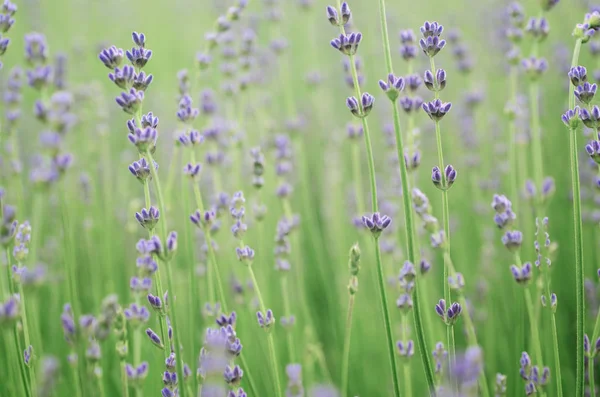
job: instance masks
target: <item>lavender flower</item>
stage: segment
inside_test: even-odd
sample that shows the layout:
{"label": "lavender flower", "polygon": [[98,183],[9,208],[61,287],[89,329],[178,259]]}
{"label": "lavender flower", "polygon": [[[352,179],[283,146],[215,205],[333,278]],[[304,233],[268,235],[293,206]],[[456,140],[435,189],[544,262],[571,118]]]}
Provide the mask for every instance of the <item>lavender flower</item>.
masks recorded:
{"label": "lavender flower", "polygon": [[445,323],[450,326],[455,323],[462,312],[462,309],[460,304],[456,302],[452,303],[447,309],[446,306],[446,302],[444,299],[440,299],[435,307],[436,312]]}
{"label": "lavender flower", "polygon": [[548,23],[546,19],[542,17],[538,19],[534,18],[530,18],[525,28],[526,32],[530,34],[534,39],[541,42],[548,36],[550,28]]}
{"label": "lavender flower", "polygon": [[275,319],[273,313],[271,309],[266,310],[266,314],[260,311],[257,312],[257,318],[259,326],[264,329],[268,332],[269,331],[271,327],[273,327],[275,323]]}
{"label": "lavender flower", "polygon": [[532,266],[530,262],[526,262],[521,268],[513,264],[510,269],[514,279],[517,283],[522,284],[528,284],[531,279],[532,275]]}
{"label": "lavender flower", "polygon": [[507,197],[503,195],[499,195],[495,194],[493,197],[493,200],[491,204],[496,213],[494,217],[494,221],[499,228],[502,229],[512,224],[512,223],[516,218],[516,214],[512,210],[512,203]]}
{"label": "lavender flower", "polygon": [[[151,172],[149,164],[145,158],[135,161],[128,167],[130,172],[143,184],[148,180],[151,179]],[[155,171],[158,169],[158,163],[154,162]]]}
{"label": "lavender flower", "polygon": [[122,69],[118,67],[115,67],[113,72],[108,74],[109,79],[115,83],[119,87],[125,90],[129,90],[133,86],[134,80],[135,71],[133,67],[129,65],[125,65]]}
{"label": "lavender flower", "polygon": [[288,384],[286,390],[286,397],[304,397],[304,389],[302,383],[302,368],[300,364],[288,364],[286,367],[286,372],[288,379]]}
{"label": "lavender flower", "polygon": [[224,375],[225,382],[229,385],[234,387],[238,386],[241,382],[243,375],[243,370],[237,365],[235,365],[232,369],[230,366],[226,366],[225,370],[223,375]]}
{"label": "lavender flower", "polygon": [[28,64],[33,65],[38,65],[43,64],[47,61],[48,53],[48,46],[44,35],[36,32],[33,32],[25,35],[25,57]]}
{"label": "lavender flower", "polygon": [[153,344],[157,347],[161,349],[161,350],[165,348],[160,338],[152,329],[148,328],[147,328],[145,332],[148,337],[152,343]]}
{"label": "lavender flower", "polygon": [[589,111],[585,108],[581,108],[580,113],[580,118],[584,125],[589,128],[597,128],[600,124],[600,109],[595,104]]}
{"label": "lavender flower", "polygon": [[533,81],[537,80],[548,68],[548,62],[543,58],[529,57],[531,58],[526,58],[521,61],[522,66],[529,79]]}
{"label": "lavender flower", "polygon": [[[117,68],[121,65],[123,58],[124,54],[123,50],[114,46],[110,47],[102,50],[98,56],[101,62],[108,68],[112,70]],[[116,69],[114,73],[117,73]]]}
{"label": "lavender flower", "polygon": [[362,34],[359,32],[355,32],[348,34],[342,34],[337,38],[333,39],[330,43],[332,47],[338,50],[345,55],[352,56],[356,54],[359,45],[362,39]]}
{"label": "lavender flower", "polygon": [[442,102],[439,98],[435,100],[427,103],[422,103],[422,108],[425,112],[430,118],[432,121],[436,122],[440,121],[450,110],[452,105],[450,102],[446,103]]}
{"label": "lavender flower", "polygon": [[255,255],[254,250],[249,247],[250,246],[246,246],[244,247],[237,247],[236,249],[236,253],[239,260],[247,265],[251,265]]}
{"label": "lavender flower", "polygon": [[380,80],[379,83],[380,88],[385,92],[389,99],[394,103],[398,97],[400,92],[404,89],[405,83],[403,77],[398,77],[391,73],[388,76],[387,82]]}
{"label": "lavender flower", "polygon": [[383,230],[384,230],[391,224],[392,220],[386,215],[381,215],[377,212],[369,216],[366,215],[362,217],[362,221],[364,226],[369,229],[375,238],[378,238]]}
{"label": "lavender flower", "polygon": [[153,152],[155,149],[158,136],[157,130],[151,127],[147,127],[142,129],[138,128],[135,128],[134,131],[129,133],[128,136],[129,141],[137,147],[139,153]]}
{"label": "lavender flower", "polygon": [[572,67],[568,73],[568,75],[572,84],[576,87],[581,85],[587,82],[587,71],[585,67],[581,66],[575,66],[577,67]]}
{"label": "lavender flower", "polygon": [[132,32],[132,38],[137,47],[134,47],[130,50],[126,51],[126,55],[132,65],[139,69],[143,68],[150,59],[152,55],[152,51],[145,48],[145,35],[142,33]]}
{"label": "lavender flower", "polygon": [[155,226],[158,222],[160,215],[158,208],[152,206],[148,209],[144,208],[139,212],[136,212],[135,215],[136,220],[140,223],[141,226],[149,230],[153,230]]}
{"label": "lavender flower", "polygon": [[565,112],[562,116],[561,118],[564,124],[568,127],[573,130],[575,130],[578,128],[581,121],[580,116],[580,109],[577,105],[574,109],[570,109]]}
{"label": "lavender flower", "polygon": [[433,73],[428,69],[424,74],[423,81],[425,85],[430,91],[439,92],[445,88],[446,84],[446,73],[444,69],[438,69],[434,78]]}
{"label": "lavender flower", "polygon": [[357,98],[353,96],[346,99],[346,105],[349,109],[353,115],[359,118],[365,118],[371,111],[375,100],[373,96],[366,92],[361,95],[360,104]]}
{"label": "lavender flower", "polygon": [[518,250],[521,246],[523,237],[521,231],[507,231],[502,238],[502,242],[506,248],[513,252]]}
{"label": "lavender flower", "polygon": [[593,99],[596,93],[597,89],[597,84],[591,84],[588,82],[584,82],[583,84],[576,87],[574,91],[574,94],[578,101],[586,105],[590,103]]}
{"label": "lavender flower", "polygon": [[131,88],[128,92],[122,92],[120,96],[115,98],[115,100],[120,107],[121,107],[123,111],[129,114],[135,114],[141,107],[144,97],[144,92],[136,90],[135,88]]}

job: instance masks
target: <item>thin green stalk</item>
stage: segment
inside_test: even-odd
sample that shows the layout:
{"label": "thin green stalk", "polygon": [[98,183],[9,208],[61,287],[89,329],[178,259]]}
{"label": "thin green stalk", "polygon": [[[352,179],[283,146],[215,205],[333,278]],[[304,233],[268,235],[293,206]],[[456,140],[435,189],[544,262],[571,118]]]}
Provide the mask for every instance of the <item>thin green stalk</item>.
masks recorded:
{"label": "thin green stalk", "polygon": [[[59,199],[62,224],[64,236],[63,235],[64,265],[65,276],[67,280],[67,295],[73,311],[73,315],[75,319],[79,318],[81,314],[78,289],[77,276],[77,272],[75,267],[76,257],[73,243],[74,239],[72,235],[73,230],[68,213],[67,202],[63,189],[64,186],[59,186]],[[85,372],[84,347],[80,340],[76,340],[79,360],[77,360],[76,369],[78,372],[75,382],[78,393],[86,391],[86,385],[84,384]]]}
{"label": "thin green stalk", "polygon": [[[283,301],[284,311],[284,315],[289,318],[290,314],[289,294],[289,290],[287,280],[287,274],[282,273],[280,278],[281,284],[281,289]],[[286,331],[288,354],[288,358],[289,362],[296,362],[295,356],[294,341],[293,335],[291,329],[287,329]]]}
{"label": "thin green stalk", "polygon": [[[175,352],[177,356],[176,365],[177,374],[179,379],[184,379],[183,374],[182,361],[180,356],[180,347],[179,330],[177,320],[175,302],[175,294],[173,284],[172,268],[169,260],[162,261],[167,269],[167,285],[170,295],[169,304],[169,309],[172,315],[170,316],[173,326]],[[155,167],[153,166],[154,160],[149,150],[145,154],[147,157],[158,200],[159,209],[162,215],[160,220],[163,241],[166,241],[167,235],[167,231],[166,210],[164,201],[159,177]],[[185,397],[185,388],[180,388],[180,394]]]}
{"label": "thin green stalk", "polygon": [[[555,313],[552,313],[551,317],[551,321],[554,350],[555,370],[555,374],[557,389],[557,397],[563,397],[562,382],[562,376],[561,372],[559,351],[558,338]],[[595,392],[592,387],[592,391],[591,395],[595,397]],[[593,358],[591,361],[593,364]]]}
{"label": "thin green stalk", "polygon": [[[540,122],[539,101],[539,83],[535,81],[530,83],[529,90],[530,109],[531,117],[532,149],[533,147],[533,168],[534,180],[537,188],[541,189],[543,174],[543,166]],[[542,217],[541,210],[541,194],[535,198],[536,210],[536,217]]]}
{"label": "thin green stalk", "polygon": [[[408,183],[408,175],[406,165],[404,158],[404,150],[400,125],[400,119],[399,112],[395,100],[390,102],[392,102],[396,143],[398,160],[401,168],[401,179],[406,228],[405,229],[408,255],[410,263],[416,264],[416,252],[415,231],[413,222],[412,209],[410,202],[410,195]],[[415,297],[413,310],[415,326],[417,335],[417,341],[430,393],[435,394],[435,382],[433,372],[433,368],[430,361],[424,331],[420,309],[420,297],[418,293],[418,285],[420,281],[418,278],[415,283],[414,293]],[[384,0],[379,0],[379,7],[380,21],[386,65],[388,74],[393,73],[393,68],[387,23],[386,5]],[[410,376],[405,376],[405,382],[410,382]],[[405,365],[405,372],[410,371]],[[409,391],[411,386],[407,386]]]}
{"label": "thin green stalk", "polygon": [[524,287],[525,300],[530,322],[531,332],[531,342],[533,346],[535,358],[535,362],[539,364],[543,362],[540,341],[537,321],[535,317],[532,296],[529,287]]}
{"label": "thin green stalk", "polygon": [[[283,396],[280,382],[278,364],[273,335],[270,329],[267,334],[268,347],[269,351],[270,359],[271,363],[272,375],[274,379],[276,394],[277,396],[282,397]],[[253,286],[257,296],[262,313],[266,314],[267,309],[264,303],[262,295],[254,272],[251,263],[247,267],[250,275]]]}
{"label": "thin green stalk", "polygon": [[[405,357],[403,366],[404,378],[404,386],[405,396],[412,396],[412,378],[411,371],[410,358]],[[402,329],[402,338],[404,342],[408,341],[409,317],[407,313],[403,313],[401,321]]]}
{"label": "thin green stalk", "polygon": [[[585,328],[585,306],[583,250],[582,227],[580,186],[578,163],[577,129],[570,129],[569,134],[571,175],[573,196],[573,205],[574,240],[575,258],[576,288],[576,315],[577,319],[576,340],[576,396],[582,396],[584,392],[584,384],[585,380],[584,369],[583,337]],[[575,44],[571,66],[573,67],[577,66],[582,40],[578,38]],[[573,109],[575,100],[572,87],[569,91],[569,109]]]}
{"label": "thin green stalk", "polygon": [[[393,101],[393,112],[394,128],[398,158],[401,171],[401,179],[403,204],[405,217],[405,229],[407,246],[408,258],[411,263],[416,264],[417,245],[416,230],[414,225],[413,210],[410,200],[408,173],[404,156],[403,140],[400,128],[400,119],[399,110]],[[414,287],[413,312],[417,342],[429,389],[431,393],[435,393],[435,380],[433,368],[429,355],[429,351],[425,337],[425,330],[423,323],[421,312],[421,300],[418,292],[421,284],[421,277],[418,275]]]}
{"label": "thin green stalk", "polygon": [[349,296],[347,313],[346,320],[344,342],[343,352],[342,359],[341,388],[342,392],[341,396],[344,397],[348,396],[347,392],[348,388],[348,379],[349,359],[351,343],[352,321],[353,315],[353,311],[355,299],[355,294],[350,293]]}
{"label": "thin green stalk", "polygon": [[363,195],[362,179],[361,164],[360,151],[360,147],[357,142],[351,141],[352,159],[352,164],[353,176],[355,192],[356,206],[357,214],[363,214],[365,211],[365,207]]}
{"label": "thin green stalk", "polygon": [[15,343],[12,345],[16,348],[20,371],[21,376],[27,396],[35,397],[33,393],[32,394],[31,386],[30,382],[26,372],[27,370],[23,358],[22,354],[24,350],[19,337],[19,334],[16,323],[13,328],[13,334]]}
{"label": "thin green stalk", "polygon": [[[442,216],[444,231],[444,249],[445,253],[443,257],[444,262],[443,277],[444,299],[449,305],[451,302],[451,295],[449,285],[449,261],[451,249],[450,239],[449,214],[448,191],[446,190],[447,182],[444,170],[444,162],[443,149],[440,125],[438,120],[435,120],[435,126],[438,160],[439,166],[442,176],[442,185],[444,188],[442,191]],[[451,340],[454,339],[453,328],[447,332],[447,340],[449,347],[453,348]],[[430,66],[433,76],[436,76],[436,70],[434,58],[430,56]],[[449,353],[449,362],[451,367],[455,358],[451,350]],[[439,99],[439,92],[436,88],[435,93],[435,100]],[[437,77],[435,83],[437,87]]]}
{"label": "thin green stalk", "polygon": [[[126,364],[124,360],[121,360],[120,370],[121,376],[121,392],[123,397],[129,397],[129,393],[128,380],[126,373],[125,366]],[[136,395],[137,397],[138,388],[136,385]]]}
{"label": "thin green stalk", "polygon": [[380,299],[383,311],[385,328],[388,348],[388,353],[391,366],[394,391],[396,397],[400,397],[400,390],[394,345],[391,326],[391,322],[389,313],[385,283],[385,278],[383,268],[379,243],[379,238],[375,236],[375,250]]}
{"label": "thin green stalk", "polygon": [[[27,316],[25,296],[23,289],[22,283],[20,281],[18,284],[18,289],[20,298],[21,308],[21,315],[25,347],[26,348],[31,345],[31,341]],[[37,387],[36,389],[37,382],[35,374],[35,365],[31,365],[28,369],[28,375],[30,385],[33,395],[37,395]]]}
{"label": "thin green stalk", "polygon": [[595,382],[594,363],[594,359],[595,358],[591,357],[588,360],[588,379],[590,391],[590,396],[595,396]]}

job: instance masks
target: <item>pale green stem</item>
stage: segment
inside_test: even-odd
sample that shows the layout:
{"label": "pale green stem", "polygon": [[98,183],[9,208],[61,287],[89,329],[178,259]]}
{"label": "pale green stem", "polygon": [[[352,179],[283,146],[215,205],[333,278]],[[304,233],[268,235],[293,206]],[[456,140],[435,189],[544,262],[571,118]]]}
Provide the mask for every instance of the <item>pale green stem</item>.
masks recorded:
{"label": "pale green stem", "polygon": [[[585,328],[585,306],[583,248],[581,208],[580,185],[578,163],[577,129],[570,129],[569,133],[571,178],[572,183],[573,199],[574,246],[575,254],[576,292],[576,316],[577,320],[576,335],[576,396],[581,396],[584,392],[584,384],[585,380],[584,369],[583,337]],[[580,38],[576,40],[571,66],[573,67],[577,66],[582,42]],[[573,109],[575,102],[573,91],[574,87],[569,90],[569,109]]]}
{"label": "pale green stem", "polygon": [[[404,386],[405,396],[412,396],[412,378],[411,371],[410,358],[405,356],[403,365],[404,379]],[[409,317],[408,313],[403,313],[401,323],[402,321],[402,337],[405,344],[408,340]]]}
{"label": "pale green stem", "polygon": [[343,397],[348,396],[347,392],[348,388],[348,379],[349,361],[351,342],[352,325],[353,311],[355,298],[355,294],[350,293],[349,296],[347,313],[346,320],[344,342],[342,361],[341,386],[342,393],[341,396]]}
{"label": "pale green stem", "polygon": [[[283,302],[285,316],[290,317],[289,290],[287,280],[287,274],[283,273],[282,274],[280,279]],[[287,344],[288,352],[288,356],[289,362],[296,362],[295,355],[293,334],[291,329],[286,329]]]}

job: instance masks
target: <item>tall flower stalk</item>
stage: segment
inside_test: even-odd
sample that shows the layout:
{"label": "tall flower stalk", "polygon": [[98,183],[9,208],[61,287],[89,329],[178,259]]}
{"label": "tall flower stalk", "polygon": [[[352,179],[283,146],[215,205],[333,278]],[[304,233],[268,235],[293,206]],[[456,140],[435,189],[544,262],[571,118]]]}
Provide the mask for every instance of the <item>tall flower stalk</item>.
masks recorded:
{"label": "tall flower stalk", "polygon": [[373,152],[369,127],[367,117],[373,107],[374,99],[370,94],[361,92],[355,61],[355,55],[362,38],[361,32],[346,33],[344,25],[348,23],[351,17],[351,11],[347,3],[342,3],[338,0],[337,4],[338,8],[328,7],[327,12],[330,23],[335,26],[339,26],[341,34],[338,38],[332,40],[331,45],[349,58],[353,82],[355,88],[356,96],[347,98],[346,105],[354,116],[360,118],[362,122],[369,170],[372,209],[373,215],[369,217],[363,217],[363,222],[367,228],[371,230],[374,239],[379,293],[383,312],[387,346],[392,375],[394,393],[395,397],[400,397],[400,390],[392,330],[387,298],[379,238],[380,234],[389,224],[392,220],[384,216],[380,216],[378,209],[378,199],[375,168]]}
{"label": "tall flower stalk", "polygon": [[[405,218],[405,236],[408,260],[412,264],[417,263],[417,253],[415,237],[416,236],[410,199],[408,171],[400,123],[400,116],[397,101],[400,92],[404,87],[405,83],[403,78],[394,76],[388,30],[385,0],[379,0],[379,9],[383,43],[388,78],[387,82],[381,81],[380,86],[385,92],[392,105],[393,117],[398,161],[400,166],[402,190],[402,196]],[[413,312],[419,350],[429,389],[435,391],[435,385],[433,368],[429,358],[429,350],[427,346],[421,313],[420,299],[418,286],[419,282],[415,279],[413,293]],[[405,363],[405,384],[410,386],[410,375],[408,363]],[[403,330],[408,326],[403,319]],[[409,393],[410,389],[405,391]]]}
{"label": "tall flower stalk", "polygon": [[[578,107],[575,107],[575,84],[572,79],[572,85],[569,89],[569,110],[563,115],[562,119],[569,129],[569,140],[570,162],[573,202],[574,249],[575,257],[576,301],[576,395],[583,395],[585,379],[584,362],[585,303],[582,223],[581,200],[581,194],[578,157],[578,128],[582,122],[587,126],[597,128],[600,115],[597,106],[591,112],[584,108],[580,112]],[[576,39],[571,62],[571,70],[577,66],[582,44],[586,43],[600,26],[600,13],[596,12],[586,15],[584,22],[576,25],[573,35]]]}
{"label": "tall flower stalk", "polygon": [[349,361],[351,342],[352,324],[355,296],[358,291],[358,274],[360,270],[360,258],[361,252],[357,243],[351,247],[349,257],[349,263],[350,277],[348,285],[348,303],[344,339],[342,361],[341,384],[342,396],[348,395],[348,377]]}

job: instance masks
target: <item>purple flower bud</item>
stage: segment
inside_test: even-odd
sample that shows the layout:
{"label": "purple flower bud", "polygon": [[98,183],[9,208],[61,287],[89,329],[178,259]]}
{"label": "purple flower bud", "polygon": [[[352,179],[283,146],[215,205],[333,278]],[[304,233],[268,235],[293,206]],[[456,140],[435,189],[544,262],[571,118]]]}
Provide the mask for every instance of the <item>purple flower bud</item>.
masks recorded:
{"label": "purple flower bud", "polygon": [[122,92],[120,96],[115,98],[116,103],[121,107],[123,111],[129,114],[135,114],[140,108],[144,98],[144,92],[132,88],[127,92]]}
{"label": "purple flower bud", "polygon": [[133,85],[135,70],[131,65],[125,65],[122,69],[115,67],[113,73],[109,73],[108,77],[112,81],[119,87],[125,90],[129,90]]}
{"label": "purple flower bud", "polygon": [[381,215],[377,211],[370,216],[366,215],[362,217],[362,221],[364,226],[369,229],[375,238],[378,238],[383,230],[385,230],[391,223],[391,218],[386,215]]}
{"label": "purple flower bud", "polygon": [[583,84],[576,87],[574,91],[574,94],[578,101],[586,105],[590,103],[593,99],[597,91],[597,84],[591,84],[588,82],[584,82]]}
{"label": "purple flower bud", "polygon": [[157,207],[152,206],[148,209],[142,208],[140,212],[136,212],[135,215],[136,220],[140,223],[141,226],[149,230],[153,230],[155,226],[158,222],[160,217],[160,213]]}
{"label": "purple flower bud", "polygon": [[102,50],[98,56],[101,62],[108,68],[112,70],[119,67],[123,59],[124,54],[123,50],[113,46]]}
{"label": "purple flower bud", "polygon": [[148,328],[146,329],[146,333],[151,342],[157,347],[161,349],[164,349],[164,346],[160,338],[152,329]]}
{"label": "purple flower bud", "polygon": [[572,84],[576,87],[581,85],[587,82],[587,71],[585,67],[581,66],[574,66],[576,67],[572,67],[568,73],[568,75]]}
{"label": "purple flower bud", "polygon": [[450,111],[452,104],[450,103],[445,103],[438,99],[427,103],[423,103],[422,107],[426,114],[435,122],[439,121]]}
{"label": "purple flower bud", "polygon": [[580,121],[580,109],[577,105],[574,109],[567,110],[562,116],[561,118],[564,124],[571,129],[575,130],[579,127]]}
{"label": "purple flower bud", "polygon": [[522,243],[522,239],[523,237],[521,231],[507,231],[502,238],[502,242],[505,246],[505,247],[511,251],[517,251],[521,247]]}

